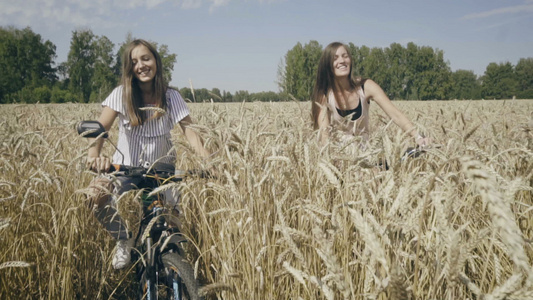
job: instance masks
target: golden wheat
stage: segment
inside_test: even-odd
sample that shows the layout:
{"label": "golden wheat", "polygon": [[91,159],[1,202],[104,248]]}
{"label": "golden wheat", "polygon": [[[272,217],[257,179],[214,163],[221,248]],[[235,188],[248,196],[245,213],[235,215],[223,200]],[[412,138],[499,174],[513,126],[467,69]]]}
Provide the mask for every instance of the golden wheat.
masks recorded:
{"label": "golden wheat", "polygon": [[[465,299],[532,299],[533,222],[533,100],[521,101],[456,101],[402,102],[396,103],[435,144],[423,157],[401,161],[401,154],[414,142],[377,108],[371,109],[372,133],[367,147],[358,147],[360,139],[319,147],[316,133],[311,128],[309,102],[273,103],[190,103],[191,113],[198,123],[194,127],[214,154],[208,163],[198,159],[177,128],[172,134],[180,169],[210,167],[218,177],[213,179],[192,178],[183,183],[158,190],[179,189],[182,197],[180,205],[182,230],[189,239],[187,254],[203,287],[202,292],[209,299]],[[90,143],[75,134],[75,126],[80,120],[97,118],[101,107],[97,104],[5,105],[0,113],[0,250],[0,298],[104,299],[115,298],[134,298],[136,287],[131,269],[119,272],[112,270],[110,263],[114,242],[96,221],[87,205],[85,189],[94,175],[85,170],[86,150]],[[120,198],[118,208],[132,231],[139,226],[139,193],[129,193]],[[389,170],[375,167],[380,160],[388,162]],[[107,143],[103,154],[110,156],[114,151]],[[111,140],[117,138],[117,129],[112,128]]]}

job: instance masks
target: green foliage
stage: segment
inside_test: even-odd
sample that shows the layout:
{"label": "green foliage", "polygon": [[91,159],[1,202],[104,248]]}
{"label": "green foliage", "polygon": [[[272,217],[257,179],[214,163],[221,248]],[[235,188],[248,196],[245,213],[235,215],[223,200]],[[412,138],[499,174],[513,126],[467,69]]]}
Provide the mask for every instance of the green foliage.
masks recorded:
{"label": "green foliage", "polygon": [[[163,76],[164,80],[168,83],[171,82],[172,78],[172,73],[177,56],[176,54],[170,54],[167,45],[162,45],[157,48],[159,53],[161,57],[163,68]],[[156,42],[153,44],[157,46]]]}
{"label": "green foliage", "polygon": [[458,70],[452,73],[452,88],[450,92],[450,98],[455,99],[477,99],[481,98],[481,86],[476,76],[473,71],[462,70]]}
{"label": "green foliage", "polygon": [[222,97],[222,102],[232,102],[233,100],[233,95],[229,92],[227,91],[223,91],[221,95]]}
{"label": "green foliage", "polygon": [[482,77],[482,97],[489,99],[508,99],[513,97],[516,93],[518,89],[518,84],[512,64],[509,62],[497,64],[495,62],[488,65],[484,74]]}
{"label": "green foliage", "polygon": [[105,36],[95,40],[94,44],[96,56],[93,76],[91,79],[91,87],[90,102],[102,102],[118,83],[118,75],[114,72],[115,56],[113,53],[114,44]]}
{"label": "green foliage", "polygon": [[69,91],[64,89],[61,89],[57,86],[52,89],[52,92],[50,102],[53,103],[63,103],[74,102],[78,102],[78,98],[73,94]]}
{"label": "green foliage", "polygon": [[290,94],[295,98],[301,100],[309,100],[314,86],[318,66],[318,62],[322,53],[322,46],[316,41],[310,41],[309,43],[303,46],[300,42],[290,50],[289,50],[285,56],[285,65],[280,65],[278,69],[278,77],[280,88],[283,93]]}
{"label": "green foliage", "polygon": [[[21,102],[31,103],[42,102],[101,102],[119,82],[121,72],[120,68],[124,46],[135,39],[130,32],[115,53],[115,46],[106,36],[95,36],[91,30],[77,30],[73,33],[67,61],[59,63],[55,69],[56,46],[49,41],[45,41],[29,28],[21,29],[0,27],[0,64],[3,74],[0,78],[0,103]],[[394,43],[385,48],[357,46],[352,43],[347,44],[353,59],[352,74],[356,76],[371,78],[381,86],[391,99],[464,99],[493,98],[500,99],[516,97],[521,98],[533,98],[533,58],[521,58],[515,67],[511,63],[489,64],[483,76],[478,79],[472,71],[458,70],[452,73],[448,64],[444,59],[443,51],[426,46],[420,47],[411,42],[404,46]],[[306,100],[310,97],[315,81],[318,64],[323,48],[316,40],[305,44],[298,43],[288,51],[278,66],[278,82],[280,93],[270,92],[250,93],[244,89],[233,94],[215,87],[211,90],[183,88],[179,90],[185,99],[198,102],[209,101],[221,102]],[[177,55],[169,52],[168,46],[152,42],[161,55],[165,80],[171,83],[173,70]]]}
{"label": "green foliage", "polygon": [[406,63],[406,51],[399,43],[394,43],[384,50],[384,55],[387,59],[387,68],[384,73],[386,78],[387,86],[382,88],[387,92],[390,99],[406,99],[406,90],[407,86],[406,81],[406,75],[408,71],[408,66]]}
{"label": "green foliage", "polygon": [[516,96],[523,99],[533,99],[533,58],[521,58],[515,67],[515,71],[517,82],[518,90]]}
{"label": "green foliage", "polygon": [[80,95],[82,97],[82,101],[87,102],[90,97],[92,88],[91,85],[91,80],[95,71],[94,72],[94,67],[96,59],[96,53],[94,45],[96,37],[91,30],[79,30],[73,32],[67,63],[69,82],[69,89],[72,93]]}
{"label": "green foliage", "polygon": [[288,97],[283,97],[282,94],[270,91],[266,92],[253,93],[243,90],[237,91],[234,96],[229,92],[225,91],[221,91],[217,88],[214,88],[210,91],[204,88],[191,90],[189,87],[185,87],[180,89],[179,88],[180,93],[185,100],[189,102],[211,102],[209,101],[218,102],[250,102],[254,101],[269,102],[276,102],[288,99]]}
{"label": "green foliage", "polygon": [[[10,27],[6,28],[0,27],[0,68],[2,71],[2,76],[0,76],[0,103],[7,103],[7,96],[18,92],[27,86],[32,86],[21,93],[26,94],[30,90],[43,85],[50,86],[57,80],[56,71],[53,67],[56,47],[49,41],[43,41],[40,35],[34,33],[29,27],[21,30]],[[15,99],[17,95],[12,95],[9,99]]]}
{"label": "green foliage", "polygon": [[276,93],[272,91],[270,91],[266,92],[252,93],[250,96],[251,101],[272,102],[276,102],[283,101],[289,99],[286,97],[282,97],[281,93]]}
{"label": "green foliage", "polygon": [[187,87],[186,87],[179,89],[179,91],[181,95],[186,101],[191,102],[195,102],[195,97],[191,89]]}

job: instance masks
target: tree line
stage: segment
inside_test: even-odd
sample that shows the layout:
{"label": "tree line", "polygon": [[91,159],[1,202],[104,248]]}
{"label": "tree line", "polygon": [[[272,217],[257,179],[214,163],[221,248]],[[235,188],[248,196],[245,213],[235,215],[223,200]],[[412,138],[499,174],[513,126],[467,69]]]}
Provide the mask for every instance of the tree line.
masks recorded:
{"label": "tree line", "polygon": [[[0,27],[0,67],[3,71],[0,81],[0,103],[26,103],[101,102],[119,84],[123,49],[133,38],[130,33],[123,43],[116,45],[104,36],[99,36],[87,29],[73,31],[67,61],[56,64],[56,46],[28,28]],[[405,47],[395,43],[384,49],[378,48],[358,47],[351,43],[347,45],[354,59],[353,75],[370,78],[379,83],[392,99],[449,99],[510,98],[514,96],[521,98],[533,98],[533,58],[520,59],[515,67],[510,62],[489,64],[483,76],[478,77],[472,71],[460,70],[451,73],[449,63],[445,62],[443,51],[426,46],[420,47],[411,42]],[[193,89],[186,87],[179,89],[183,97],[193,102],[209,101],[220,102],[309,100],[314,83],[318,62],[323,48],[316,40],[304,45],[298,43],[287,52],[278,68],[278,80],[279,92],[272,91],[256,93],[241,90],[234,93],[218,89]],[[165,80],[171,83],[173,70],[177,55],[169,53],[168,46],[153,43],[161,55]]]}
{"label": "tree line", "polygon": [[[521,58],[514,67],[510,62],[500,63],[490,63],[482,76],[477,76],[473,71],[459,70],[452,72],[448,62],[444,58],[444,51],[426,46],[418,46],[411,42],[404,47],[400,44],[394,43],[385,48],[370,48],[366,46],[357,46],[352,43],[347,44],[348,50],[353,58],[352,75],[373,79],[381,86],[391,99],[413,100],[456,99],[508,99],[513,97],[533,99],[533,58]],[[298,99],[309,99],[315,82],[318,64],[323,48],[317,41],[311,41],[304,45],[297,43],[292,49],[288,51],[278,68],[278,84],[284,93],[292,95]]]}
{"label": "tree line", "polygon": [[[110,41],[107,37],[95,35],[91,30],[79,30],[73,31],[67,61],[56,64],[56,46],[50,41],[43,41],[42,37],[31,30],[31,28],[19,29],[12,27],[0,27],[0,68],[4,71],[0,81],[0,103],[28,103],[101,102],[119,84],[121,73],[121,60],[125,45],[133,40],[131,34],[127,36],[125,41],[118,45],[118,51],[114,51],[116,45]],[[215,88],[208,90],[204,88],[191,90],[188,86],[179,89],[184,98],[190,101],[240,102],[245,101],[281,101],[280,94],[275,92],[250,93],[244,90],[238,91],[234,94]],[[164,79],[171,83],[173,70],[177,55],[169,53],[168,46],[152,42],[157,49],[162,59]]]}

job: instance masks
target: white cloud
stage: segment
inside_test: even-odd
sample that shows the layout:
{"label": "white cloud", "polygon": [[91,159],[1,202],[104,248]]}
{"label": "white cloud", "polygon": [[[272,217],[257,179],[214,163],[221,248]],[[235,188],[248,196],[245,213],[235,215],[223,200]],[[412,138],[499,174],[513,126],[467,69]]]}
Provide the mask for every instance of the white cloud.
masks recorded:
{"label": "white cloud", "polygon": [[50,28],[56,28],[59,26],[91,26],[107,27],[116,26],[117,22],[113,16],[118,12],[143,7],[149,9],[154,8],[169,0],[113,0],[109,1],[103,0],[17,0],[15,1],[4,1],[0,2],[0,25],[12,25],[24,27],[27,26],[35,27],[46,26]]}
{"label": "white cloud", "polygon": [[181,7],[184,9],[196,9],[202,6],[202,0],[183,0]]}
{"label": "white cloud", "polygon": [[476,13],[469,14],[462,17],[462,19],[466,20],[484,18],[490,17],[498,15],[511,14],[529,12],[533,12],[533,1],[529,0],[525,2],[527,4],[512,6],[504,7],[487,11]]}
{"label": "white cloud", "polygon": [[[219,8],[228,5],[232,0],[134,0],[8,0],[6,1],[0,1],[0,26],[11,25],[22,27],[40,27],[45,26],[49,28],[55,28],[65,26],[85,26],[106,28],[119,26],[124,23],[118,19],[117,15],[125,11],[141,8],[150,10],[158,7],[166,3],[174,4],[181,9],[198,9],[202,7],[204,3],[209,4],[209,12],[212,13]],[[261,3],[271,3],[285,0],[251,0]]]}
{"label": "white cloud", "polygon": [[210,0],[212,3],[209,9],[209,12],[212,13],[215,9],[219,7],[226,6],[228,3],[229,5],[230,0]]}

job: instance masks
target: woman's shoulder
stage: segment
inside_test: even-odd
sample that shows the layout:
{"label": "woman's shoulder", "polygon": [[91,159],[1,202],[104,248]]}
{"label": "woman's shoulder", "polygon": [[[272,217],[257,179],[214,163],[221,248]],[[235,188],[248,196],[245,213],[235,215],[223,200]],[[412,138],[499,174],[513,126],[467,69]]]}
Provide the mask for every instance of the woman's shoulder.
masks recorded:
{"label": "woman's shoulder", "polygon": [[180,93],[177,89],[169,87],[166,91],[166,97],[169,104],[174,104],[177,102],[184,102],[184,101]]}
{"label": "woman's shoulder", "polygon": [[118,105],[119,103],[122,104],[123,85],[120,85],[116,87],[115,87],[104,101],[103,104],[108,106],[112,103],[116,104],[114,106]]}
{"label": "woman's shoulder", "polygon": [[189,110],[185,101],[177,89],[172,88],[168,87],[166,93],[167,104],[170,111],[170,115],[174,117],[176,120],[180,120],[184,117],[189,114]]}
{"label": "woman's shoulder", "polygon": [[123,85],[119,85],[115,87],[110,94],[122,94],[123,90],[124,90],[124,86]]}
{"label": "woman's shoulder", "polygon": [[166,91],[166,93],[167,99],[174,98],[182,98],[181,94],[178,89],[170,87],[168,87]]}

